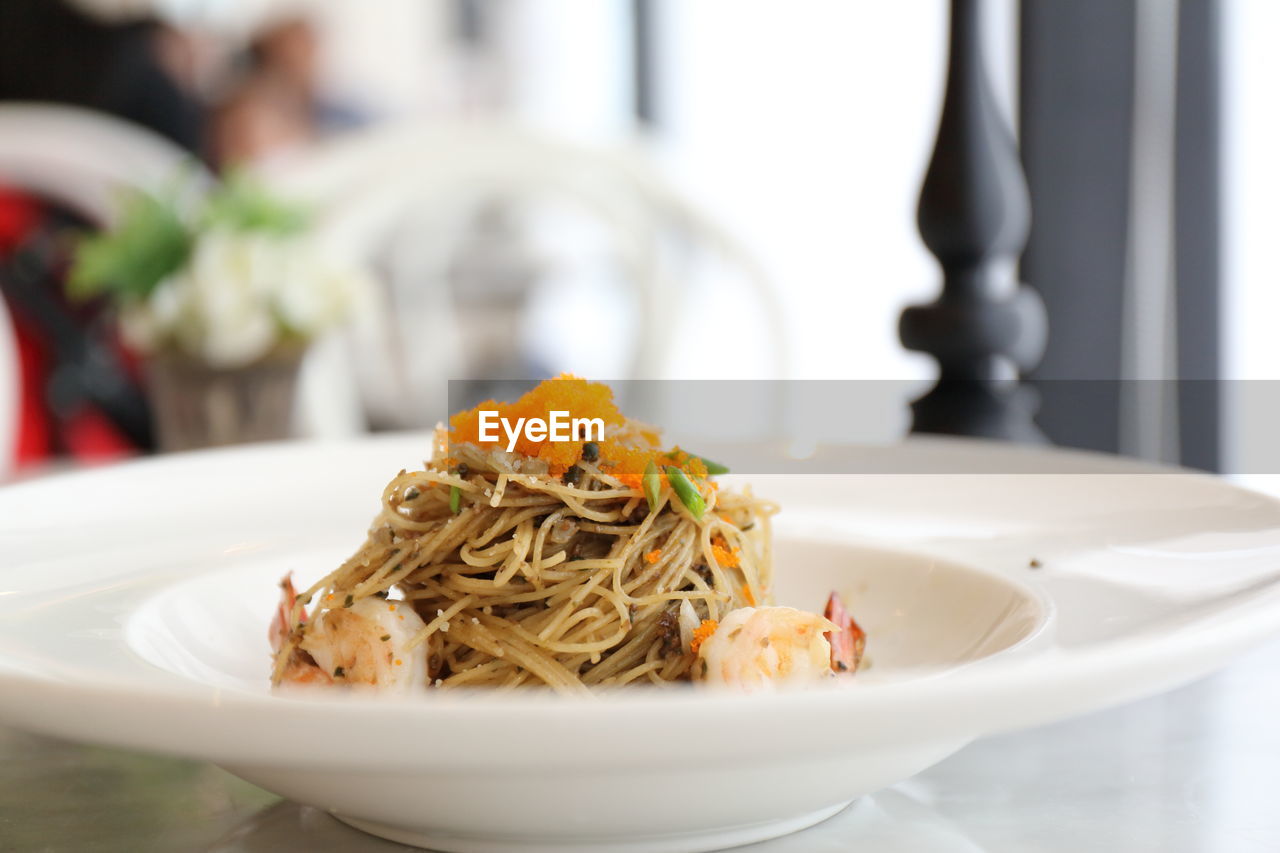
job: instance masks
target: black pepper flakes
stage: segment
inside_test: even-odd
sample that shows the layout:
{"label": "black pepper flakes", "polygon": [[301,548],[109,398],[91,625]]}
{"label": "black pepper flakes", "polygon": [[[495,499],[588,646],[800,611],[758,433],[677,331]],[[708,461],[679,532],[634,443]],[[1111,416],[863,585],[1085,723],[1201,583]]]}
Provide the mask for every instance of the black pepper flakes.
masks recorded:
{"label": "black pepper flakes", "polygon": [[457,477],[466,478],[469,474],[469,466],[465,463],[459,463],[456,468]]}
{"label": "black pepper flakes", "polygon": [[352,606],[354,602],[354,598],[352,594],[348,594],[345,598],[344,603],[344,608],[348,608]]}
{"label": "black pepper flakes", "polygon": [[583,472],[579,466],[573,465],[566,470],[563,476],[562,481],[567,485],[575,485],[580,482]]}
{"label": "black pepper flakes", "polygon": [[391,639],[391,635],[389,634],[385,634],[380,637],[381,641],[385,642],[390,640]]}
{"label": "black pepper flakes", "polygon": [[1028,567],[1032,569],[1038,569],[1043,566],[1042,562],[1038,559],[1033,557],[1029,560]]}
{"label": "black pepper flakes", "polygon": [[334,669],[333,676],[338,678],[345,677],[345,667],[339,666]]}
{"label": "black pepper flakes", "polygon": [[599,458],[599,447],[597,442],[591,441],[583,445],[581,456],[582,460],[588,462],[596,462]]}

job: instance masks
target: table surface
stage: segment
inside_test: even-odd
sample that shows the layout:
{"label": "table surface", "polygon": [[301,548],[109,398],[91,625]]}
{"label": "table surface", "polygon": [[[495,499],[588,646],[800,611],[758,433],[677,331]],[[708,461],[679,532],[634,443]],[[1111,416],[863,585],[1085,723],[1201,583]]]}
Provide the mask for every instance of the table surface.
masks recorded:
{"label": "table surface", "polygon": [[[1171,693],[1050,726],[984,739],[909,781],[860,800],[832,819],[796,835],[744,848],[761,853],[856,850],[919,853],[1150,851],[1164,853],[1275,853],[1280,842],[1280,642],[1274,640],[1221,672]],[[0,727],[0,851],[382,851],[410,849],[364,835],[311,808],[283,801],[210,765],[56,741]]]}

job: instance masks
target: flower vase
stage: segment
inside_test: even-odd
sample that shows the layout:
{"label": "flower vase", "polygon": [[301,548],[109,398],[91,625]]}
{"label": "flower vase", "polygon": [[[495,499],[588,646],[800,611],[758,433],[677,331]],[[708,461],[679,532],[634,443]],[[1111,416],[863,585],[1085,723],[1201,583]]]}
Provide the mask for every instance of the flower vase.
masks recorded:
{"label": "flower vase", "polygon": [[167,452],[282,439],[290,436],[299,373],[305,349],[301,347],[278,348],[262,358],[245,366],[232,368],[214,367],[180,352],[164,351],[149,357],[146,368],[158,449]]}

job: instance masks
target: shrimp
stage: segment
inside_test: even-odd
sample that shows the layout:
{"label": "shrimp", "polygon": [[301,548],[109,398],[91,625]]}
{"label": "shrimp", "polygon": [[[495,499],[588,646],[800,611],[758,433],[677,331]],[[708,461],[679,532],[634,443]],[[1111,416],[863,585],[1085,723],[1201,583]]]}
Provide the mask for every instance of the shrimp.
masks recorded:
{"label": "shrimp", "polygon": [[738,687],[748,691],[772,688],[779,685],[797,685],[814,682],[832,676],[831,645],[824,634],[841,629],[830,621],[814,614],[787,607],[741,607],[727,614],[697,649],[703,682]]}
{"label": "shrimp", "polygon": [[841,628],[839,633],[826,635],[831,647],[831,667],[834,672],[852,674],[857,671],[864,654],[866,642],[866,636],[864,631],[847,611],[838,593],[834,591],[830,594],[823,616]]}
{"label": "shrimp", "polygon": [[[426,685],[428,668],[426,643],[409,649],[409,642],[426,624],[407,603],[370,596],[345,607],[328,609],[309,624],[304,610],[302,639],[284,670],[280,683],[294,685],[338,684],[375,686],[392,691],[406,692]],[[296,599],[289,576],[282,583],[282,601],[271,629],[273,645],[278,649],[288,637],[288,619]]]}
{"label": "shrimp", "polygon": [[[281,599],[269,628],[269,638],[272,650],[278,652],[287,642],[291,633],[292,612],[297,600],[297,594],[292,582],[292,571],[283,577],[279,585],[282,591]],[[301,615],[301,621],[305,623],[307,616],[304,608]]]}

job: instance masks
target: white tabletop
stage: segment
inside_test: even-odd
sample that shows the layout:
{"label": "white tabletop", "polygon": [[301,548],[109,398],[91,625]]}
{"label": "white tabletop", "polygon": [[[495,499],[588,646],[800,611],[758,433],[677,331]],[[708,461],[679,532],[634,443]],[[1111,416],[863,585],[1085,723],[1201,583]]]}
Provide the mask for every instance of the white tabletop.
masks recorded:
{"label": "white tabletop", "polygon": [[[912,780],[858,801],[831,820],[798,834],[747,848],[764,853],[811,851],[886,851],[890,853],[1000,853],[1110,851],[1177,853],[1275,853],[1280,844],[1280,643],[1277,639],[1218,674],[1168,694],[1047,727],[981,740]],[[317,810],[282,801],[209,765],[58,742],[0,728],[0,849],[54,851],[378,851],[404,848],[358,833]]]}

